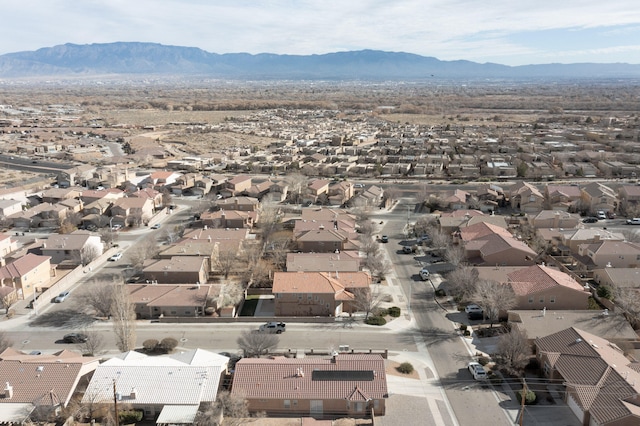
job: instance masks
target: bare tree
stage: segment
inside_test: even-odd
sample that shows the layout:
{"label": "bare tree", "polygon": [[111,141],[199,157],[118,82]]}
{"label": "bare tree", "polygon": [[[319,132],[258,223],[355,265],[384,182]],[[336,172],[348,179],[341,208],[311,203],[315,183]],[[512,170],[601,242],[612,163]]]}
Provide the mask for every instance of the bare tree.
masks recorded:
{"label": "bare tree", "polygon": [[10,308],[14,302],[15,298],[15,296],[14,291],[13,291],[0,295],[0,308],[1,306],[5,310],[5,314],[8,314]]}
{"label": "bare tree", "polygon": [[280,340],[277,335],[265,332],[254,332],[246,330],[240,333],[240,335],[237,340],[238,347],[243,351],[244,357],[259,357],[268,354],[270,350],[277,348]]}
{"label": "bare tree", "polygon": [[291,240],[287,238],[288,239],[282,239],[275,241],[271,244],[269,248],[271,257],[273,261],[275,269],[281,271],[285,269],[287,257],[288,254],[291,250]]}
{"label": "bare tree", "polygon": [[0,352],[1,352],[10,347],[13,345],[13,342],[4,331],[0,331]]}
{"label": "bare tree", "polygon": [[80,306],[84,306],[92,308],[98,316],[107,318],[111,314],[111,310],[113,306],[113,300],[115,291],[113,287],[119,285],[117,282],[99,281],[93,281],[91,285],[83,287],[83,289],[77,296],[77,301]]}
{"label": "bare tree", "polygon": [[156,256],[159,250],[157,243],[154,236],[150,235],[136,245],[136,250],[132,252],[130,257],[132,266],[135,270],[140,271],[142,270],[145,261],[152,258]]}
{"label": "bare tree", "polygon": [[428,200],[430,195],[429,186],[426,184],[422,184],[418,187],[418,191],[416,194],[416,200],[418,204],[423,204]]}
{"label": "bare tree", "polygon": [[119,283],[113,285],[113,297],[111,311],[114,333],[116,337],[116,344],[119,350],[126,352],[135,348],[136,338],[136,321],[135,307],[129,298],[129,290],[125,284]]}
{"label": "bare tree", "polygon": [[446,288],[448,294],[459,300],[467,300],[472,296],[475,291],[475,284],[477,283],[479,275],[477,269],[467,266],[463,266],[456,269],[447,275]]}
{"label": "bare tree", "polygon": [[613,291],[614,293],[614,299],[617,306],[623,311],[626,318],[630,322],[634,329],[640,328],[640,289],[636,288],[628,283],[620,285],[614,285]]}
{"label": "bare tree", "polygon": [[640,232],[637,232],[633,230],[624,230],[620,233],[622,233],[626,241],[635,243],[639,243],[640,241]]}
{"label": "bare tree", "polygon": [[168,227],[164,229],[163,234],[169,244],[172,244],[176,242],[183,236],[185,228],[184,225],[177,225],[172,227]]}
{"label": "bare tree", "polygon": [[384,276],[388,274],[391,270],[391,266],[389,263],[380,252],[379,252],[374,255],[370,256],[369,255],[365,261],[366,268],[370,271],[372,275],[376,277],[380,280],[384,279]]}
{"label": "bare tree", "polygon": [[272,236],[280,229],[281,213],[279,208],[274,205],[267,205],[263,204],[259,215],[259,219],[257,226],[260,230],[263,246],[266,247],[271,241]]}
{"label": "bare tree", "polygon": [[395,186],[388,186],[384,191],[383,196],[385,200],[389,200],[392,202],[394,202],[398,200],[400,193],[399,189]]}
{"label": "bare tree", "polygon": [[107,246],[111,246],[117,240],[118,234],[113,232],[111,229],[104,229],[104,228],[97,231],[100,235],[101,239]]}
{"label": "bare tree", "polygon": [[500,283],[492,280],[478,280],[475,290],[472,296],[473,301],[483,308],[484,314],[490,321],[491,328],[494,323],[498,321],[501,310],[504,311],[511,309],[516,305],[516,297],[514,291],[509,285]]}
{"label": "bare tree", "polygon": [[289,183],[289,191],[291,195],[291,202],[296,204],[300,203],[302,196],[306,190],[308,181],[307,177],[299,173],[294,173],[287,176],[287,180]]}
{"label": "bare tree", "polygon": [[464,251],[460,246],[456,245],[449,245],[444,252],[444,258],[451,264],[457,268],[465,259],[465,255]]}
{"label": "bare tree", "polygon": [[382,297],[379,291],[369,288],[364,289],[358,289],[353,292],[354,296],[353,305],[357,312],[364,312],[366,319],[379,307],[382,301]]}
{"label": "bare tree", "polygon": [[222,248],[224,249],[219,249],[216,264],[221,273],[223,274],[226,280],[233,269],[236,263],[237,259],[237,251],[232,248]]}
{"label": "bare tree", "polygon": [[78,259],[82,266],[84,266],[88,264],[100,256],[101,252],[101,248],[94,245],[85,245],[80,249],[79,254],[79,259]]}
{"label": "bare tree", "polygon": [[528,342],[526,332],[518,330],[517,328],[512,328],[509,333],[504,334],[500,336],[494,357],[497,366],[516,376],[521,376],[530,359],[532,352],[531,347]]}
{"label": "bare tree", "polygon": [[247,401],[243,398],[232,394],[228,391],[222,391],[217,394],[216,402],[205,404],[198,412],[193,426],[218,426],[222,424],[222,419],[224,419],[224,425],[231,426],[238,426],[247,423],[246,419],[250,417]]}
{"label": "bare tree", "polygon": [[102,354],[105,346],[105,343],[103,335],[94,330],[84,330],[83,333],[87,336],[87,340],[85,342],[78,344],[80,351],[86,356],[97,356]]}

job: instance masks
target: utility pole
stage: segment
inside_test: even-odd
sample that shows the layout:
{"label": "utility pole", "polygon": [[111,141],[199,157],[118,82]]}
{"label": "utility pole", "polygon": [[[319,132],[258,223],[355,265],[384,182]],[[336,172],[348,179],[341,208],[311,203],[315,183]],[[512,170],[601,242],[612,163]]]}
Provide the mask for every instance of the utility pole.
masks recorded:
{"label": "utility pole", "polygon": [[120,426],[119,424],[119,420],[117,404],[118,399],[116,389],[116,381],[117,380],[113,379],[113,387],[114,407],[114,416],[115,424],[116,426]]}
{"label": "utility pole", "polygon": [[520,417],[519,426],[523,426],[523,420],[525,411],[525,400],[527,393],[527,385],[524,377],[522,378],[523,384],[522,394],[521,401],[521,410]]}

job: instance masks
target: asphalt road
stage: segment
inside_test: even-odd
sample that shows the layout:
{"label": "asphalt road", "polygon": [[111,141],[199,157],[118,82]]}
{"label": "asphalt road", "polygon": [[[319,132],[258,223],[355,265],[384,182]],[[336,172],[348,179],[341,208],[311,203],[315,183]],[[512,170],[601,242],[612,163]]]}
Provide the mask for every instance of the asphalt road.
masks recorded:
{"label": "asphalt road", "polygon": [[[389,216],[381,233],[389,236],[390,240],[385,246],[393,263],[396,274],[406,295],[410,298],[410,307],[420,331],[420,336],[427,345],[428,351],[446,395],[460,425],[490,425],[497,426],[510,424],[503,410],[498,404],[496,396],[490,387],[483,387],[472,382],[470,374],[467,369],[467,363],[472,359],[463,341],[454,330],[453,323],[447,318],[443,309],[436,304],[434,297],[434,290],[430,283],[421,281],[416,275],[421,266],[419,260],[412,255],[399,253],[400,244],[404,237],[403,230],[407,222],[408,212],[412,211],[413,203],[401,200]],[[409,221],[415,221],[415,217],[409,216]]]}

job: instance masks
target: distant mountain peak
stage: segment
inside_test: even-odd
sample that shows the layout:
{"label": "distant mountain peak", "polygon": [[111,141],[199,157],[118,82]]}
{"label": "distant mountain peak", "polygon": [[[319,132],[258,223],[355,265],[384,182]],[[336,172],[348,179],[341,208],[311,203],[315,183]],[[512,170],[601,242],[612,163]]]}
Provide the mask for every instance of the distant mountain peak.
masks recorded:
{"label": "distant mountain peak", "polygon": [[555,64],[512,67],[493,63],[481,64],[464,60],[446,61],[404,52],[391,52],[368,49],[309,55],[283,55],[268,53],[257,54],[239,53],[216,54],[194,47],[172,46],[146,42],[115,42],[111,43],[78,44],[68,43],[36,50],[0,55],[0,78],[10,78],[116,74],[185,75],[194,75],[225,79],[326,79],[349,80],[418,80],[431,78],[458,79],[593,78],[640,78],[640,65],[620,64]]}

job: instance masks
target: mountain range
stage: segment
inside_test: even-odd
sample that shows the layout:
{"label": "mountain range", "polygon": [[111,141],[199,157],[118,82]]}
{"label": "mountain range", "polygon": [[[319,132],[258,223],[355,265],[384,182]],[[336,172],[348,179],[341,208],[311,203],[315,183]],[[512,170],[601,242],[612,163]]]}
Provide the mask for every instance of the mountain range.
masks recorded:
{"label": "mountain range", "polygon": [[556,64],[509,66],[492,63],[479,63],[463,60],[445,61],[409,53],[372,50],[351,51],[314,55],[249,54],[245,53],[216,54],[192,47],[171,46],[153,43],[129,42],[115,42],[102,44],[66,44],[29,51],[0,55],[0,78],[11,79],[39,77],[63,77],[105,75],[158,75],[205,76],[209,78],[246,80],[265,79],[294,80],[418,80],[434,78],[443,79],[605,79],[640,78],[640,65],[620,63],[602,64],[598,63]]}

